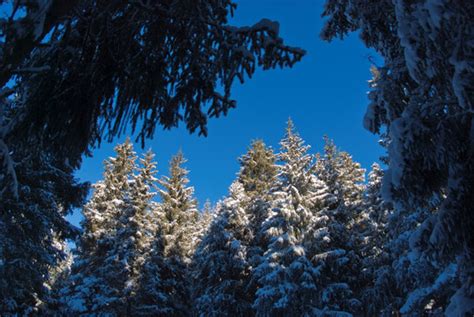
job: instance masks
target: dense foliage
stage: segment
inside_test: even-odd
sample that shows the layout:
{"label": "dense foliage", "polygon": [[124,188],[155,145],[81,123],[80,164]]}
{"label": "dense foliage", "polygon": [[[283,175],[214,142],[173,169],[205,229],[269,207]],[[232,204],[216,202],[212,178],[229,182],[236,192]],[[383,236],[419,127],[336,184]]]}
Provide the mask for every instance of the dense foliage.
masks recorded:
{"label": "dense foliage", "polygon": [[9,159],[3,148],[9,145],[9,135],[20,130],[22,137],[40,137],[60,155],[68,157],[75,166],[79,163],[81,156],[104,137],[110,138],[121,133],[130,124],[141,140],[152,136],[157,125],[170,128],[183,121],[191,132],[197,130],[206,135],[207,118],[224,114],[237,103],[231,97],[231,88],[235,80],[242,82],[253,74],[258,67],[265,69],[291,66],[302,58],[305,51],[285,45],[279,35],[279,23],[265,19],[251,26],[235,27],[228,22],[237,6],[230,0],[195,1],[181,0],[140,1],[122,0],[106,1],[76,0],[72,1],[48,0],[16,1],[1,1],[8,18],[1,21],[0,32],[4,40],[0,46],[0,82],[2,98],[12,97],[21,92],[23,102],[17,117],[5,121],[1,110],[0,131],[1,155]]}
{"label": "dense foliage", "polygon": [[[321,316],[342,315],[437,315],[461,316],[474,314],[474,217],[472,211],[474,187],[473,133],[474,77],[474,5],[472,1],[432,0],[326,0],[323,16],[327,19],[320,36],[327,41],[358,31],[363,42],[379,54],[384,63],[372,66],[368,109],[363,123],[368,130],[380,134],[387,149],[385,173],[375,164],[365,185],[363,169],[345,152],[339,150],[328,138],[322,155],[312,155],[290,121],[278,155],[257,140],[240,160],[241,169],[226,198],[200,216],[181,153],[170,162],[170,176],[156,179],[152,152],[138,162],[130,142],[117,146],[117,157],[107,160],[103,180],[94,185],[93,196],[83,209],[83,231],[70,225],[64,216],[84,203],[88,184],[80,184],[73,176],[83,156],[104,139],[110,140],[130,127],[141,141],[152,136],[157,126],[172,128],[184,121],[189,131],[206,135],[207,118],[225,115],[236,103],[231,97],[232,83],[250,78],[258,68],[291,67],[305,55],[303,50],[285,45],[279,36],[278,23],[264,19],[252,26],[235,27],[227,23],[237,6],[230,0],[67,0],[2,0],[3,17],[0,26],[0,313],[7,316],[43,314],[172,316],[195,315]],[[74,257],[69,252],[65,241],[79,237]]]}
{"label": "dense foliage", "polygon": [[[340,150],[327,137],[323,153],[314,155],[297,132],[290,120],[277,155],[260,140],[254,141],[240,160],[241,168],[226,197],[214,206],[208,202],[200,213],[184,165],[186,161],[180,151],[170,162],[169,175],[157,180],[153,154],[149,151],[137,164],[137,157],[129,140],[116,147],[117,157],[107,159],[103,179],[94,185],[93,195],[84,208],[83,230],[72,262],[58,263],[51,271],[62,276],[62,283],[51,283],[49,295],[42,303],[29,302],[41,313],[81,316],[343,316],[439,315],[444,312],[461,317],[470,308],[465,305],[453,313],[452,306],[464,277],[455,262],[427,258],[423,248],[424,223],[435,210],[424,209],[406,218],[406,211],[396,209],[382,198],[383,172],[378,164],[373,165],[366,184],[364,169],[346,152]],[[34,310],[26,305],[16,310],[28,314]]]}
{"label": "dense foliage", "polygon": [[[321,37],[326,40],[345,36],[348,32],[358,31],[364,44],[375,50],[383,58],[383,65],[374,65],[369,97],[370,101],[364,121],[365,127],[372,132],[384,135],[388,151],[388,166],[384,181],[384,196],[394,202],[401,221],[405,218],[416,219],[405,229],[412,231],[419,225],[418,242],[411,244],[412,252],[424,252],[426,258],[435,259],[436,264],[455,262],[464,277],[451,306],[453,313],[474,309],[474,233],[473,195],[474,191],[473,138],[474,75],[474,1],[426,0],[407,1],[403,0],[363,1],[359,0],[327,0],[323,16],[327,18]],[[419,292],[431,293],[432,289]],[[440,274],[444,269],[435,270]]]}
{"label": "dense foliage", "polygon": [[[13,313],[31,310],[49,296],[50,275],[48,269],[63,261],[65,256],[63,249],[66,239],[73,239],[79,231],[63,219],[75,207],[82,207],[88,184],[79,184],[72,175],[84,156],[104,138],[110,140],[131,126],[141,141],[153,135],[156,125],[171,129],[183,121],[191,132],[198,131],[206,136],[207,118],[225,115],[237,103],[231,97],[231,87],[236,80],[242,82],[260,68],[290,67],[302,58],[304,51],[285,45],[279,35],[278,23],[264,19],[251,26],[235,27],[228,22],[237,6],[230,0],[189,1],[183,0],[138,1],[133,0],[1,0],[0,28],[0,313]],[[122,200],[124,204],[113,208],[128,208],[127,212],[120,215],[120,222],[139,221],[141,211],[133,208],[134,201]],[[110,220],[101,211],[118,212],[102,205],[85,231],[94,230]],[[144,248],[128,241],[126,245],[109,247],[99,252],[121,252],[125,259],[130,248]],[[117,229],[117,239],[125,239],[130,234],[125,228]],[[125,276],[130,268],[115,266],[116,273]],[[83,241],[80,247],[89,250],[92,241]],[[98,278],[95,282],[102,287],[109,287]],[[115,187],[119,192],[133,189]],[[125,277],[114,282],[126,283]],[[101,235],[93,239],[110,239]],[[135,188],[134,196],[141,190]]]}

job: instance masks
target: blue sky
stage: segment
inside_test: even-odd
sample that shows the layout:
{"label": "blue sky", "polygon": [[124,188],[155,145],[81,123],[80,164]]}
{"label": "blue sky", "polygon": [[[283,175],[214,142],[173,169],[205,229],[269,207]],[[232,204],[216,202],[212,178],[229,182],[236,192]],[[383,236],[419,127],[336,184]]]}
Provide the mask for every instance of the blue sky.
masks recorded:
{"label": "blue sky", "polygon": [[[160,175],[167,172],[169,158],[181,148],[188,159],[187,167],[190,171],[191,184],[195,187],[196,196],[201,204],[208,198],[214,202],[225,195],[239,168],[237,158],[245,152],[252,139],[260,138],[277,150],[288,118],[292,118],[300,134],[312,147],[312,152],[320,152],[322,148],[322,138],[325,133],[342,149],[352,154],[355,160],[367,168],[383,154],[383,150],[378,144],[378,138],[362,128],[362,120],[368,101],[367,96],[370,64],[368,57],[376,54],[363,46],[355,33],[342,41],[324,42],[318,38],[323,22],[321,16],[324,0],[240,0],[232,23],[239,25],[254,24],[262,18],[280,21],[280,34],[287,44],[305,49],[308,55],[291,69],[263,71],[257,71],[253,78],[242,85],[236,84],[233,90],[233,96],[237,101],[237,107],[229,112],[227,116],[209,120],[208,137],[201,137],[196,134],[190,135],[183,126],[170,131],[157,129],[153,140],[148,141],[145,149],[151,148],[155,152]],[[122,137],[112,144],[104,144],[93,153],[93,157],[85,159],[77,175],[82,180],[94,183],[102,177],[102,161],[112,155],[115,143],[123,141]],[[77,213],[71,218],[76,225],[79,217]],[[141,152],[140,146],[136,145],[136,151]]]}

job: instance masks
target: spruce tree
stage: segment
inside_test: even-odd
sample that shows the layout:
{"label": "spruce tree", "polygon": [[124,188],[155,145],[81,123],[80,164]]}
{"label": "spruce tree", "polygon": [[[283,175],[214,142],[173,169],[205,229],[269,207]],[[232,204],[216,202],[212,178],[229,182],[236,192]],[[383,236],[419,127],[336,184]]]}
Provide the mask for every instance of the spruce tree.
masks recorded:
{"label": "spruce tree", "polygon": [[61,296],[63,300],[65,314],[84,315],[109,315],[114,316],[126,313],[127,307],[123,300],[122,291],[126,288],[127,275],[129,268],[123,253],[119,254],[123,241],[119,241],[118,236],[124,227],[120,221],[124,221],[123,215],[131,206],[130,202],[131,194],[132,174],[136,167],[135,162],[136,157],[129,139],[125,143],[115,147],[117,156],[105,161],[104,179],[95,184],[93,196],[83,209],[84,218],[82,225],[84,231],[77,247],[77,254],[68,286],[61,290]]}
{"label": "spruce tree", "polygon": [[391,204],[382,199],[382,181],[383,173],[377,164],[373,164],[369,177],[369,181],[364,198],[364,209],[359,215],[357,226],[361,240],[359,247],[363,259],[361,274],[358,279],[359,285],[363,288],[362,297],[367,315],[391,316],[396,313],[411,316],[426,315],[441,316],[447,307],[451,296],[455,293],[459,277],[456,264],[447,262],[441,258],[428,256],[431,245],[426,245],[426,238],[430,232],[437,207],[436,202],[416,211],[407,211],[400,208],[393,209]]}
{"label": "spruce tree", "polygon": [[153,155],[150,151],[142,161],[142,168],[134,186],[137,199],[133,201],[133,206],[140,212],[135,215],[138,230],[135,235],[139,234],[135,241],[142,241],[137,247],[138,251],[135,268],[132,293],[133,306],[129,314],[139,316],[183,316],[190,315],[182,301],[186,299],[177,300],[176,294],[187,294],[187,286],[176,282],[182,280],[183,271],[175,269],[174,261],[169,261],[165,256],[163,233],[163,226],[161,216],[161,205],[149,200],[155,195],[149,190],[155,180],[154,171]]}
{"label": "spruce tree", "polygon": [[193,228],[197,221],[198,217],[197,204],[196,200],[193,196],[195,188],[186,186],[190,182],[186,175],[190,172],[182,166],[186,161],[181,150],[170,160],[169,176],[163,176],[159,183],[163,187],[159,191],[161,198],[161,211],[162,217],[161,221],[165,244],[165,255],[169,257],[174,256],[185,262],[189,261],[193,251]]}
{"label": "spruce tree", "polygon": [[254,140],[251,144],[246,154],[243,155],[238,159],[241,167],[238,176],[238,180],[244,187],[247,196],[252,197],[261,197],[268,193],[276,178],[277,172],[277,168],[275,164],[276,158],[271,148],[267,147],[262,140]]}
{"label": "spruce tree", "polygon": [[357,217],[363,205],[364,177],[364,171],[358,163],[354,162],[349,154],[338,150],[332,141],[325,137],[324,156],[319,156],[314,173],[327,185],[331,198],[329,204],[316,215],[314,231],[309,248],[313,262],[319,274],[318,308],[322,313],[337,312],[344,312],[359,315],[362,311],[362,303],[357,294],[358,286],[357,278],[360,268],[360,255],[357,247],[359,239],[354,229]]}
{"label": "spruce tree", "polygon": [[185,316],[190,315],[189,309],[181,302],[185,300],[182,294],[187,294],[186,285],[175,281],[182,281],[182,271],[176,269],[174,265],[168,261],[164,255],[164,245],[161,227],[159,224],[155,228],[155,232],[146,254],[145,260],[140,270],[140,274],[137,283],[138,287],[134,299],[135,305],[133,311],[133,315],[140,316]]}
{"label": "spruce tree", "polygon": [[65,254],[65,258],[54,266],[49,267],[49,278],[45,285],[48,290],[48,295],[47,299],[44,304],[40,306],[39,315],[56,315],[61,308],[61,304],[58,293],[66,284],[67,279],[68,279],[73,262],[73,255],[68,245],[67,241],[63,241],[56,238],[54,244],[58,249],[62,250]]}
{"label": "spruce tree", "polygon": [[318,155],[318,159],[316,171],[317,176],[325,182],[336,199],[334,203],[333,209],[337,209],[349,219],[359,212],[363,202],[362,202],[364,190],[365,170],[361,168],[360,164],[354,161],[349,153],[339,150],[334,143],[334,141],[325,136],[324,155]]}
{"label": "spruce tree", "polygon": [[304,246],[305,234],[309,231],[313,214],[313,208],[320,205],[325,198],[324,184],[320,183],[313,173],[314,165],[314,157],[308,154],[309,148],[294,130],[293,122],[289,119],[285,136],[281,142],[281,152],[278,156],[282,164],[279,168],[277,185],[272,191],[271,213],[261,228],[267,242],[267,247],[262,261],[253,273],[253,279],[258,280],[259,286],[253,306],[258,316],[287,315],[292,314],[299,315],[312,314],[314,307],[318,276],[307,256],[307,251]]}
{"label": "spruce tree", "polygon": [[[237,179],[243,186],[246,199],[241,202],[243,204],[249,220],[249,228],[253,239],[247,243],[247,261],[252,268],[257,267],[263,260],[263,254],[267,247],[264,234],[261,229],[263,224],[268,217],[271,210],[271,190],[276,186],[278,170],[276,163],[277,158],[271,147],[267,147],[262,140],[257,140],[252,142],[247,152],[239,158],[240,168]],[[251,277],[245,281],[246,285],[245,288],[250,297],[254,297],[258,287],[258,282]]]}
{"label": "spruce tree", "polygon": [[[395,311],[405,315],[436,315],[460,316],[464,314],[449,313],[450,305],[454,303],[451,298],[456,295],[461,278],[458,263],[439,256],[433,256],[432,250],[434,246],[429,244],[428,239],[437,215],[439,203],[433,202],[415,211],[396,208],[389,217],[387,227],[389,239],[386,245],[386,250],[390,256],[390,270],[382,277],[393,285],[391,301],[384,313],[388,316]],[[462,307],[456,307],[457,311],[469,308],[469,301],[454,304]]]}
{"label": "spruce tree", "polygon": [[[470,110],[474,106],[473,81],[473,35],[474,3],[470,1],[406,1],[402,0],[369,2],[354,0],[327,0],[323,13],[327,20],[320,36],[326,40],[343,37],[350,32],[360,32],[360,37],[366,46],[372,48],[382,57],[383,63],[373,67],[373,78],[370,82],[369,103],[364,120],[364,127],[373,133],[387,135],[389,160],[384,183],[384,197],[393,201],[396,208],[408,218],[417,218],[420,211],[427,208],[437,215],[430,220],[424,235],[427,256],[431,258],[445,257],[444,262],[456,262],[461,273],[458,290],[453,296],[451,306],[446,309],[446,314],[461,315],[474,313],[474,230],[474,216],[472,212],[474,185],[474,165],[472,141],[472,114]],[[438,208],[426,207],[427,201],[440,200]]]}
{"label": "spruce tree", "polygon": [[[11,180],[6,174],[0,173],[0,258],[0,311],[2,316],[30,315],[38,314],[38,309],[48,300],[52,269],[65,260],[67,255],[63,247],[66,240],[75,238],[80,231],[70,224],[64,217],[74,209],[81,206],[87,193],[87,184],[79,183],[73,175],[73,169],[66,161],[59,159],[52,153],[45,151],[42,145],[38,143],[31,143],[25,148],[17,144],[10,149],[15,162],[17,191],[12,191]],[[0,166],[8,162],[0,160]]]}
{"label": "spruce tree", "polygon": [[156,225],[151,222],[159,219],[153,219],[153,211],[156,207],[152,200],[155,195],[152,189],[156,180],[154,176],[156,173],[156,164],[153,160],[154,154],[149,150],[141,160],[141,167],[137,169],[138,174],[133,175],[130,184],[129,203],[123,211],[120,218],[120,225],[115,238],[118,248],[116,252],[120,259],[126,263],[124,274],[126,279],[122,295],[122,300],[126,306],[126,315],[135,315],[134,311],[140,307],[141,303],[135,300],[139,286],[138,284],[143,272],[143,267],[150,248],[150,244],[156,232]]}
{"label": "spruce tree", "polygon": [[212,205],[209,199],[207,199],[201,211],[200,212],[198,221],[196,225],[195,235],[196,239],[196,249],[199,244],[204,236],[206,235],[214,218],[215,218],[217,211],[216,212],[216,207]]}
{"label": "spruce tree", "polygon": [[247,258],[247,246],[252,239],[248,216],[244,208],[247,197],[241,182],[235,181],[229,189],[229,195],[218,207],[217,214],[208,231],[197,249],[194,259],[195,264],[194,273],[195,284],[193,293],[197,316],[248,316],[254,315],[251,308],[252,297],[246,290],[250,267]]}
{"label": "spruce tree", "polygon": [[392,204],[383,200],[381,191],[383,175],[383,171],[377,163],[373,163],[371,170],[368,176],[368,183],[365,190],[363,207],[358,216],[355,229],[359,240],[357,245],[358,251],[361,257],[361,270],[358,276],[359,292],[359,297],[363,302],[365,315],[379,315],[386,312],[391,303],[395,293],[396,287],[394,280],[390,275],[392,272],[391,263],[392,259],[386,245],[389,241],[388,228],[388,219],[389,215],[392,211]]}
{"label": "spruce tree", "polygon": [[[195,295],[199,313],[205,315],[232,315],[245,316],[254,315],[251,307],[257,286],[251,279],[250,268],[259,263],[263,250],[258,234],[262,223],[266,218],[269,210],[268,204],[269,190],[275,185],[277,169],[275,163],[276,158],[272,150],[265,145],[261,140],[253,141],[247,153],[239,159],[241,167],[236,180],[229,189],[229,197],[219,204],[215,218],[207,234],[199,247],[199,252],[195,258],[197,264],[195,270],[196,282]],[[217,268],[213,268],[220,263],[223,264]]]}
{"label": "spruce tree", "polygon": [[163,176],[159,183],[162,188],[158,190],[161,197],[160,212],[160,227],[163,240],[163,253],[166,263],[171,267],[172,273],[164,283],[166,284],[175,285],[176,293],[173,297],[173,306],[179,311],[189,312],[190,299],[189,280],[189,266],[198,240],[196,227],[199,215],[197,209],[197,204],[196,200],[193,196],[194,191],[193,187],[188,186],[189,180],[187,177],[188,171],[182,165],[187,161],[180,150],[176,155],[171,158],[169,169],[169,176]]}

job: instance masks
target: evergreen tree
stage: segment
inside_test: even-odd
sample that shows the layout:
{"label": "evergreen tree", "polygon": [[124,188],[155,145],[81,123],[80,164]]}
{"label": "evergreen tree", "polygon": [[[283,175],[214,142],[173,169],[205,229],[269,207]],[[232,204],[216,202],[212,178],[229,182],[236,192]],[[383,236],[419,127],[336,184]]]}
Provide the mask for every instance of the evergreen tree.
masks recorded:
{"label": "evergreen tree", "polygon": [[314,308],[318,276],[307,256],[307,251],[304,246],[305,234],[309,231],[314,209],[321,205],[326,197],[324,186],[313,174],[314,164],[314,158],[306,152],[310,149],[294,130],[293,123],[289,119],[285,136],[280,143],[282,148],[279,157],[283,164],[279,167],[278,182],[272,193],[272,210],[262,229],[267,241],[267,248],[263,256],[263,260],[255,270],[253,276],[260,284],[253,306],[258,316],[278,316],[311,314]]}
{"label": "evergreen tree", "polygon": [[157,209],[151,199],[156,195],[151,189],[156,181],[155,176],[156,163],[153,160],[154,154],[149,150],[141,160],[141,166],[138,170],[138,174],[132,176],[130,186],[129,203],[121,215],[119,228],[115,238],[118,248],[116,252],[120,259],[126,263],[124,274],[126,279],[124,288],[122,291],[122,300],[126,306],[126,315],[133,315],[135,310],[139,308],[141,304],[134,299],[137,294],[138,285],[143,269],[144,264],[149,251],[152,238],[156,232],[156,226],[151,222],[159,219],[153,219],[153,210]]}
{"label": "evergreen tree", "polygon": [[360,254],[357,248],[358,237],[355,228],[356,218],[362,207],[364,172],[358,163],[354,162],[349,154],[338,150],[332,141],[325,137],[324,155],[319,157],[316,165],[315,172],[318,176],[327,186],[331,199],[327,207],[320,210],[315,218],[313,230],[314,233],[310,240],[309,247],[313,262],[320,276],[319,283],[320,288],[318,294],[318,308],[321,313],[338,312],[344,312],[354,314],[360,314],[362,309],[362,302],[357,296],[356,291],[359,287],[357,278],[360,268]]}
{"label": "evergreen tree", "polygon": [[130,308],[127,314],[137,316],[181,316],[189,314],[175,298],[176,294],[186,294],[186,290],[180,289],[184,285],[176,285],[175,281],[180,280],[181,271],[176,271],[174,266],[170,265],[164,256],[164,248],[161,223],[160,222],[160,205],[151,201],[154,195],[150,188],[154,185],[155,164],[153,160],[154,155],[149,151],[142,161],[142,167],[139,174],[136,178],[132,190],[132,213],[126,230],[131,231],[126,234],[134,245],[132,255],[133,265],[123,296],[130,296]]}
{"label": "evergreen tree", "polygon": [[364,311],[366,316],[379,315],[390,307],[391,302],[395,294],[396,286],[393,279],[389,274],[392,273],[391,264],[391,257],[386,246],[389,240],[388,229],[388,218],[392,208],[391,204],[383,200],[381,191],[383,174],[381,167],[375,162],[368,176],[368,183],[365,190],[363,207],[358,216],[356,227],[359,239],[357,247],[360,253],[362,261],[361,266],[362,266],[361,273],[358,277],[360,296],[364,304]]}
{"label": "evergreen tree", "polygon": [[199,218],[196,227],[195,235],[196,237],[196,249],[202,239],[207,233],[213,220],[215,217],[217,212],[215,207],[213,206],[212,205],[209,199],[207,199],[199,215]]}
{"label": "evergreen tree", "polygon": [[474,163],[472,145],[472,114],[470,110],[474,104],[473,83],[473,34],[474,3],[470,1],[380,1],[372,3],[356,0],[327,0],[323,14],[327,19],[321,37],[327,40],[343,36],[352,31],[360,32],[362,41],[380,55],[385,63],[373,68],[373,78],[370,84],[369,103],[363,124],[370,132],[387,135],[389,160],[384,183],[384,195],[386,199],[393,200],[397,209],[409,218],[419,218],[418,213],[433,201],[441,200],[436,208],[427,207],[437,215],[430,218],[428,228],[423,237],[428,257],[445,257],[444,262],[456,262],[460,275],[459,287],[452,299],[452,304],[445,312],[451,315],[474,314],[474,239],[473,234],[474,216],[472,212],[474,185]]}
{"label": "evergreen tree", "polygon": [[198,240],[196,227],[199,215],[197,209],[197,204],[196,200],[193,196],[194,188],[186,185],[190,182],[186,175],[190,172],[181,166],[186,162],[181,150],[170,160],[169,176],[163,176],[159,183],[163,189],[158,190],[161,197],[160,212],[161,233],[163,238],[163,253],[166,263],[171,267],[172,273],[164,283],[174,285],[177,292],[173,297],[173,306],[179,311],[189,312],[190,299],[189,280],[189,266]]}
{"label": "evergreen tree", "polygon": [[[424,208],[413,211],[407,211],[401,208],[396,208],[390,216],[387,227],[389,239],[385,249],[391,257],[391,271],[383,272],[382,278],[393,285],[391,301],[384,313],[388,316],[393,312],[399,312],[404,315],[410,316],[425,315],[443,315],[449,306],[450,299],[455,293],[459,285],[459,269],[456,262],[449,262],[444,257],[432,257],[432,246],[426,244],[435,220],[438,206],[428,204]],[[456,314],[446,314],[448,315],[459,316]]]}
{"label": "evergreen tree", "polygon": [[[203,241],[199,247],[199,253],[196,257],[197,266],[195,271],[196,277],[196,284],[195,295],[199,314],[206,315],[234,315],[243,316],[254,315],[251,306],[257,285],[250,278],[250,268],[260,261],[260,257],[263,253],[261,242],[256,236],[259,232],[262,223],[268,213],[268,194],[276,179],[276,173],[275,156],[270,148],[266,147],[262,141],[258,140],[252,143],[247,153],[242,156],[239,160],[241,167],[236,181],[231,185],[229,197],[219,204],[216,217]],[[217,268],[212,268],[219,263],[224,263]]]}
{"label": "evergreen tree", "polygon": [[175,269],[177,268],[164,257],[164,247],[162,231],[158,225],[146,256],[145,261],[140,271],[139,279],[137,280],[138,288],[134,297],[135,305],[133,311],[133,315],[138,316],[185,316],[190,315],[189,308],[182,304],[185,299],[182,294],[187,294],[187,289],[182,289],[188,286],[175,281],[182,281],[182,271]]}
{"label": "evergreen tree", "polygon": [[195,264],[194,277],[195,283],[194,294],[197,316],[248,316],[254,315],[251,308],[252,297],[246,290],[246,286],[249,275],[250,266],[247,260],[247,246],[252,239],[248,216],[244,207],[247,199],[243,185],[236,180],[229,189],[229,196],[222,202],[218,208],[216,217],[212,223],[207,234],[200,244],[194,258]]}
{"label": "evergreen tree", "polygon": [[250,147],[247,152],[239,160],[241,167],[238,176],[238,180],[244,187],[247,196],[252,197],[261,197],[269,192],[270,188],[274,184],[277,174],[277,168],[275,164],[276,158],[271,148],[267,147],[262,140],[257,140],[252,142]]}
{"label": "evergreen tree", "polygon": [[[45,150],[40,143],[27,145],[27,150],[18,144],[10,148],[17,171],[15,175],[17,190],[13,191],[11,186],[12,178],[0,171],[0,255],[0,311],[3,316],[30,315],[37,313],[39,308],[48,300],[52,268],[60,264],[68,256],[63,247],[65,239],[73,239],[79,233],[78,229],[68,223],[64,217],[82,204],[87,192],[87,184],[81,184],[73,177],[73,169],[66,163]],[[0,157],[0,165],[6,164]]]}
{"label": "evergreen tree", "polygon": [[[231,89],[236,80],[243,82],[260,67],[265,70],[280,67],[290,67],[302,58],[305,51],[285,45],[279,35],[278,22],[263,19],[254,25],[243,27],[228,25],[237,5],[229,0],[205,3],[160,1],[147,3],[120,0],[111,5],[106,1],[71,0],[66,2],[37,0],[23,1],[2,1],[2,11],[7,17],[0,27],[4,40],[0,45],[0,87],[11,95],[25,89],[25,107],[21,109],[21,118],[11,131],[9,124],[3,125],[3,115],[0,110],[0,141],[7,151],[0,150],[0,159],[9,159],[9,147],[15,144],[10,137],[15,134],[28,141],[40,139],[63,158],[68,158],[74,167],[80,165],[81,157],[104,138],[120,135],[127,126],[138,131],[141,141],[152,136],[158,124],[170,129],[183,120],[191,133],[197,130],[207,135],[207,120],[225,113],[236,105],[231,96]],[[12,82],[19,85],[12,89]],[[224,91],[217,88],[219,82]]]}
{"label": "evergreen tree", "polygon": [[135,155],[132,145],[128,139],[125,143],[117,146],[115,150],[118,155],[114,158],[109,158],[105,163],[104,179],[95,184],[93,196],[83,209],[84,218],[82,225],[84,231],[77,247],[77,254],[68,286],[61,290],[61,296],[65,306],[64,313],[78,315],[109,315],[114,316],[127,313],[127,306],[123,299],[122,292],[126,286],[129,267],[124,253],[119,252],[126,241],[120,241],[118,237],[126,224],[122,224],[124,213],[130,209],[132,174],[135,169]]}
{"label": "evergreen tree", "polygon": [[361,168],[360,164],[353,161],[351,155],[346,152],[338,150],[333,141],[325,135],[324,156],[318,156],[316,172],[319,178],[325,182],[336,199],[333,209],[339,210],[345,215],[350,218],[357,214],[362,204],[364,189],[365,170]]}
{"label": "evergreen tree", "polygon": [[[263,260],[263,254],[267,247],[266,239],[261,227],[268,217],[271,211],[271,190],[276,186],[278,170],[276,163],[277,158],[272,149],[268,147],[260,139],[252,142],[246,154],[239,158],[240,166],[240,170],[238,174],[238,180],[243,186],[246,199],[241,202],[243,205],[250,223],[248,228],[251,232],[252,240],[247,243],[247,260],[250,266],[254,268],[258,266]],[[250,298],[254,298],[258,287],[258,281],[251,278],[245,281],[246,285],[245,288]]]}
{"label": "evergreen tree", "polygon": [[427,315],[441,316],[448,305],[449,299],[455,292],[457,281],[457,268],[455,264],[446,262],[439,258],[428,257],[429,246],[425,245],[425,238],[429,231],[432,224],[432,219],[436,212],[437,205],[427,206],[423,209],[409,212],[399,208],[391,211],[391,204],[386,202],[382,198],[382,180],[383,174],[379,166],[374,164],[371,171],[365,197],[365,207],[359,218],[358,225],[362,239],[360,247],[363,258],[363,273],[359,277],[359,285],[365,285],[363,293],[366,315],[374,315],[391,316],[399,313],[409,316]]}
{"label": "evergreen tree", "polygon": [[59,295],[59,291],[67,285],[67,281],[71,272],[71,268],[74,260],[72,251],[70,250],[68,245],[66,241],[62,241],[56,240],[55,245],[60,249],[66,254],[65,258],[55,266],[50,268],[49,279],[47,283],[49,294],[47,302],[42,306],[40,311],[40,315],[57,315],[61,308],[61,301]]}
{"label": "evergreen tree", "polygon": [[[22,311],[27,306],[33,306],[43,295],[42,282],[48,279],[47,268],[63,256],[52,245],[52,235],[57,233],[63,238],[72,237],[73,230],[61,217],[73,207],[81,206],[85,190],[72,178],[72,173],[80,164],[83,156],[106,136],[118,136],[130,122],[135,129],[144,117],[143,125],[137,128],[140,138],[151,137],[158,123],[170,129],[183,119],[191,132],[197,130],[206,135],[207,116],[218,116],[236,105],[231,96],[231,87],[236,79],[242,81],[259,67],[266,69],[291,66],[304,55],[304,51],[284,45],[278,33],[278,24],[265,19],[251,27],[235,27],[228,25],[228,20],[236,6],[232,1],[214,1],[210,3],[161,1],[152,3],[117,1],[112,5],[107,1],[55,1],[31,0],[25,1],[0,1],[6,17],[0,25],[3,40],[0,44],[0,163],[1,211],[1,299],[6,311]],[[12,105],[16,113],[12,116],[5,111],[5,104]],[[218,92],[216,82],[221,82],[225,88],[223,95]],[[96,225],[103,222],[97,214]],[[38,146],[41,150],[30,156]]]}
{"label": "evergreen tree", "polygon": [[180,150],[170,161],[169,176],[164,176],[158,183],[164,188],[159,190],[162,202],[161,207],[162,220],[161,221],[165,244],[165,254],[168,258],[174,256],[185,262],[189,260],[192,255],[194,243],[193,238],[193,229],[198,219],[197,202],[193,196],[194,188],[186,185],[190,182],[186,175],[190,172],[181,166],[187,161]]}

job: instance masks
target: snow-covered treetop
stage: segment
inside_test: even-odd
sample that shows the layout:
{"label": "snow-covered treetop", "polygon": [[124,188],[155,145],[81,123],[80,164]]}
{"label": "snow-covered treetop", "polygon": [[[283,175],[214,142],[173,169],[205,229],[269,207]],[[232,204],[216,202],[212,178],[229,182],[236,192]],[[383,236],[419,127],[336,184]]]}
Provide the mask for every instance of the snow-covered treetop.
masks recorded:
{"label": "snow-covered treetop", "polygon": [[187,177],[189,171],[182,166],[186,161],[181,150],[174,156],[173,156],[170,162],[169,172],[169,176],[163,176],[159,182],[159,184],[164,188],[159,190],[163,205],[167,208],[176,209],[183,212],[191,210],[196,211],[197,200],[193,197],[194,191],[194,187],[188,187],[189,180]]}
{"label": "snow-covered treetop", "polygon": [[292,186],[299,190],[304,190],[307,185],[309,175],[314,166],[314,156],[307,153],[310,148],[295,130],[293,122],[290,117],[287,123],[286,132],[284,137],[280,142],[281,148],[277,158],[284,164],[279,166],[279,172],[278,176],[283,186]]}

